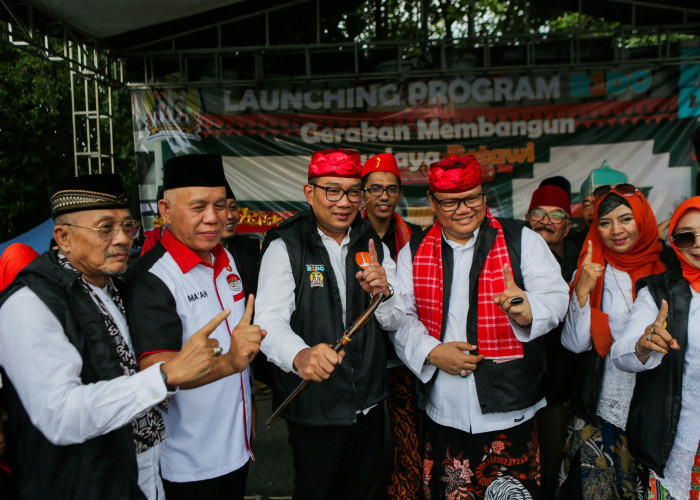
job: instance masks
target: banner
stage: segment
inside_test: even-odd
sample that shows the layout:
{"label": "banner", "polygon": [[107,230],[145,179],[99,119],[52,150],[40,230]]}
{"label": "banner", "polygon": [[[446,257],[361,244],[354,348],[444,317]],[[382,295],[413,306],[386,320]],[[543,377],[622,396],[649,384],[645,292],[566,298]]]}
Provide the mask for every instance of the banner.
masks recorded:
{"label": "banner", "polygon": [[[227,177],[243,211],[241,231],[265,231],[305,206],[302,190],[311,153],[319,149],[350,148],[359,150],[364,160],[383,151],[395,154],[402,177],[404,196],[398,211],[414,222],[427,226],[433,219],[426,200],[427,166],[450,154],[474,154],[482,166],[490,208],[496,215],[524,217],[532,193],[544,178],[561,174],[571,182],[574,217],[580,216],[580,186],[591,170],[607,162],[613,168],[625,172],[633,183],[646,193],[659,221],[669,218],[677,204],[694,193],[698,165],[689,139],[700,115],[700,63],[688,65],[502,74],[494,74],[377,81],[322,81],[225,88],[211,87],[132,91],[133,120],[144,222],[149,226],[154,218],[163,162],[172,156],[195,153],[222,153]],[[687,56],[698,56],[697,49],[688,49]]]}

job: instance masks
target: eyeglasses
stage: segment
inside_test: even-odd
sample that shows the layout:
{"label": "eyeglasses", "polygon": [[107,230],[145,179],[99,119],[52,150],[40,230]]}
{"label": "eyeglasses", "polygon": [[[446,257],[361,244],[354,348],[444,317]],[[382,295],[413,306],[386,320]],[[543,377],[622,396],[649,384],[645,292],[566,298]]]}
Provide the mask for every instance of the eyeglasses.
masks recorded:
{"label": "eyeglasses", "polygon": [[610,192],[614,192],[622,196],[629,197],[634,196],[637,191],[636,187],[634,185],[626,183],[615,185],[604,185],[597,188],[592,193],[595,200],[599,200],[607,196]]}
{"label": "eyeglasses", "polygon": [[97,232],[101,239],[105,241],[111,241],[118,233],[120,228],[122,228],[129,239],[133,239],[137,237],[140,231],[140,225],[138,221],[127,219],[128,220],[116,221],[104,221],[96,228],[67,223],[61,224],[63,225],[87,229]]}
{"label": "eyeglasses", "polygon": [[529,217],[531,221],[538,222],[543,220],[546,216],[552,224],[558,225],[564,222],[568,217],[566,213],[558,211],[547,212],[541,209],[535,208],[529,212]]}
{"label": "eyeglasses", "polygon": [[317,187],[325,191],[326,200],[333,202],[338,202],[345,196],[347,196],[348,200],[353,203],[361,203],[364,197],[365,190],[361,188],[355,188],[347,190],[336,187],[327,187],[311,183],[312,186]]}
{"label": "eyeglasses", "polygon": [[434,200],[444,212],[452,212],[458,210],[460,203],[464,203],[465,206],[469,208],[476,208],[482,205],[484,202],[485,193],[477,194],[462,198],[455,198],[440,200],[438,199],[432,194]]}
{"label": "eyeglasses", "polygon": [[669,237],[675,244],[678,249],[688,249],[694,246],[697,237],[700,236],[700,232],[683,231]]}
{"label": "eyeglasses", "polygon": [[398,197],[401,193],[401,187],[394,185],[389,186],[385,188],[379,185],[373,185],[366,189],[371,196],[377,197],[381,197],[385,191],[389,197]]}

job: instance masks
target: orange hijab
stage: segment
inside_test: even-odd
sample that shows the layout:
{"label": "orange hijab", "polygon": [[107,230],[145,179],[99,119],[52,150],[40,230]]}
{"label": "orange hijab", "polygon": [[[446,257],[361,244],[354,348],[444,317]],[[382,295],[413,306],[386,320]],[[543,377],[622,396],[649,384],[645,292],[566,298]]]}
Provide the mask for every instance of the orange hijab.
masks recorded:
{"label": "orange hijab", "polygon": [[4,252],[0,255],[0,291],[5,289],[11,283],[15,277],[22,269],[39,255],[36,251],[32,248],[22,243],[13,243],[6,248]]}
{"label": "orange hijab", "polygon": [[[658,232],[657,223],[653,211],[645,197],[640,191],[636,191],[632,196],[622,196],[630,206],[639,231],[639,237],[631,249],[624,253],[617,253],[605,246],[599,234],[597,225],[599,205],[608,195],[595,202],[594,211],[594,223],[587,234],[586,241],[592,240],[592,262],[600,264],[604,266],[608,263],[620,270],[627,272],[631,276],[633,291],[633,296],[636,296],[635,286],[638,279],[665,271],[665,265],[661,262],[660,257],[663,247],[662,242],[658,240]],[[600,310],[603,288],[603,278],[597,280],[595,287],[590,293],[591,309],[591,336],[594,347],[601,357],[605,357],[611,348],[613,340],[609,325],[608,315]],[[577,268],[580,269],[587,250],[587,243],[585,243],[578,259]],[[572,291],[577,284],[580,274],[578,272],[572,286]]]}
{"label": "orange hijab", "polygon": [[[678,249],[671,239],[671,245],[680,260],[683,277],[688,281],[690,285],[695,291],[700,293],[700,269],[695,268]],[[669,227],[669,234],[672,235],[680,218],[690,209],[696,209],[700,210],[700,196],[695,196],[685,201],[678,206],[673,215]]]}

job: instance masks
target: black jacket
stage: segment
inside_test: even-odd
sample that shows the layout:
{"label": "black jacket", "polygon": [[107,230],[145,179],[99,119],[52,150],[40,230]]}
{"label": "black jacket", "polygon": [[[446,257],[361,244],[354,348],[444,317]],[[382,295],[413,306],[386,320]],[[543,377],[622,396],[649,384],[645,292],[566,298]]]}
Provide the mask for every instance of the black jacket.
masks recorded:
{"label": "black jacket", "polygon": [[[12,476],[20,498],[41,500],[48,499],[140,499],[144,497],[139,488],[134,441],[130,425],[78,444],[62,446],[51,444],[31,422],[11,382],[3,373],[4,386],[0,392],[3,408],[9,413],[5,431],[7,443],[7,458],[14,471]],[[42,255],[29,264],[0,296],[0,306],[14,293],[26,285],[45,303],[61,324],[67,338],[80,354],[83,360],[81,379],[83,384],[112,379],[123,375],[114,343],[106,329],[103,319],[91,298],[86,294],[78,282],[78,274],[63,267],[57,262],[55,251]]]}
{"label": "black jacket", "polygon": [[627,422],[627,432],[630,451],[644,465],[663,477],[664,468],[670,454],[676,435],[681,408],[684,362],[688,339],[688,323],[690,304],[692,296],[688,283],[676,269],[665,273],[651,276],[638,281],[637,288],[647,287],[658,307],[663,299],[667,300],[669,309],[667,320],[667,329],[678,342],[680,350],[669,350],[658,367],[648,371],[637,373],[636,382]]}
{"label": "black jacket", "polygon": [[[524,358],[502,363],[496,363],[490,360],[482,360],[474,374],[478,397],[482,413],[495,413],[514,411],[527,408],[537,403],[543,396],[542,380],[546,362],[543,336],[530,342],[523,343]],[[477,327],[477,316],[478,282],[480,271],[495,241],[497,231],[489,225],[489,219],[485,217],[476,240],[472,264],[469,277],[470,291],[466,338],[469,343],[478,346]],[[526,223],[518,220],[497,218],[502,226],[516,283],[521,289],[525,289],[520,268],[521,242],[522,230]],[[444,336],[450,299],[453,264],[452,248],[442,238],[443,269],[443,315],[441,341]],[[438,371],[428,384],[419,384],[419,404],[424,405]],[[413,235],[410,243],[413,257],[429,228],[420,233]],[[478,350],[471,353],[478,356]]]}
{"label": "black jacket", "polygon": [[[351,424],[356,421],[356,412],[381,402],[386,396],[386,357],[380,324],[372,317],[355,335],[351,343],[344,348],[346,354],[342,364],[336,366],[329,379],[321,383],[311,383],[289,406],[282,415],[290,422],[306,425],[336,425]],[[340,297],[328,254],[318,233],[313,213],[308,208],[269,232],[263,246],[263,253],[271,241],[280,238],[285,242],[295,280],[295,310],[290,320],[291,329],[311,347],[323,342],[333,345],[342,335],[344,330]],[[362,288],[354,276],[361,269],[354,259],[357,252],[367,252],[369,239],[374,239],[380,263],[384,257],[379,237],[368,222],[358,217],[352,225],[348,254],[346,260],[346,313],[345,324],[348,328],[368,306],[371,298]],[[279,404],[301,382],[298,376],[274,367],[272,384],[275,404]]]}

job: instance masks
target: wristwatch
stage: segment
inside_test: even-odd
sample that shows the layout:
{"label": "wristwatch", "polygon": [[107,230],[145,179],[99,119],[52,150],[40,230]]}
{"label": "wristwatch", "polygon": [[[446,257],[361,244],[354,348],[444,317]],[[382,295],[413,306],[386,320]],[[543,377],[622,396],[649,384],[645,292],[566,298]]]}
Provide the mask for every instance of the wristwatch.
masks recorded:
{"label": "wristwatch", "polygon": [[383,297],[382,302],[384,302],[390,299],[394,294],[394,290],[391,284],[387,283],[387,289],[389,290],[389,294]]}
{"label": "wristwatch", "polygon": [[429,352],[426,356],[425,361],[424,359],[423,365],[424,367],[429,365],[431,364],[429,356]]}

